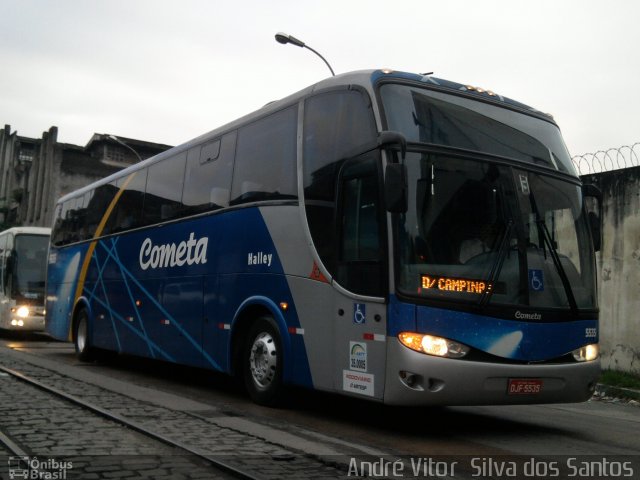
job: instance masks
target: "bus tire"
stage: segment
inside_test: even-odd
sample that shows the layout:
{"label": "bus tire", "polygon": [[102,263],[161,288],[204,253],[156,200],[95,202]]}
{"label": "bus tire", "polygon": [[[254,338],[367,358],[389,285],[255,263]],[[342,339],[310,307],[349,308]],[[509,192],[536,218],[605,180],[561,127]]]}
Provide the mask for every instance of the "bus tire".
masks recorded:
{"label": "bus tire", "polygon": [[89,316],[87,311],[85,308],[81,308],[78,312],[76,318],[73,338],[76,354],[79,360],[84,361],[92,361],[95,357],[95,349],[91,346],[89,336]]}
{"label": "bus tire", "polygon": [[282,344],[277,325],[271,317],[265,316],[257,319],[253,324],[248,333],[242,360],[245,387],[253,401],[261,405],[274,406],[280,403],[282,396],[282,389],[283,355]]}

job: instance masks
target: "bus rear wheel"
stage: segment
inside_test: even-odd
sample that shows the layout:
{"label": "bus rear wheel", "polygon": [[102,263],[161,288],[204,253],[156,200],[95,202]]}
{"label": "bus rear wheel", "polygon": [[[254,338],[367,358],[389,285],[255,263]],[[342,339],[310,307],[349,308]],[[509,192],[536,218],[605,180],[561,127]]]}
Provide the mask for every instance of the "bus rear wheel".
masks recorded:
{"label": "bus rear wheel", "polygon": [[75,349],[78,359],[82,361],[90,361],[94,359],[94,350],[90,343],[89,334],[89,314],[83,307],[78,313],[76,318],[74,336],[73,335]]}
{"label": "bus rear wheel", "polygon": [[253,325],[249,331],[243,355],[243,366],[245,387],[253,401],[259,404],[269,406],[277,405],[282,397],[282,377],[283,365],[282,344],[275,321],[270,317],[261,317]]}

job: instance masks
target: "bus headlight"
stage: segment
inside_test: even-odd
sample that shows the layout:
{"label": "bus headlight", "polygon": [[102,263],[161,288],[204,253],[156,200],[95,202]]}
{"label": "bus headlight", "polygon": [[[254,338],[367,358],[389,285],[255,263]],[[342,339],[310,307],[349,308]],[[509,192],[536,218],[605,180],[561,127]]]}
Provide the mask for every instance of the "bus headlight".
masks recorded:
{"label": "bus headlight", "polygon": [[24,306],[20,306],[15,312],[18,317],[25,318],[29,316],[30,312],[28,307]]}
{"label": "bus headlight", "polygon": [[575,360],[578,362],[592,361],[597,359],[599,356],[599,344],[589,344],[573,351],[572,353]]}
{"label": "bus headlight", "polygon": [[410,332],[401,332],[398,336],[401,343],[412,350],[430,355],[451,358],[463,358],[471,349],[467,346],[457,342],[441,337]]}

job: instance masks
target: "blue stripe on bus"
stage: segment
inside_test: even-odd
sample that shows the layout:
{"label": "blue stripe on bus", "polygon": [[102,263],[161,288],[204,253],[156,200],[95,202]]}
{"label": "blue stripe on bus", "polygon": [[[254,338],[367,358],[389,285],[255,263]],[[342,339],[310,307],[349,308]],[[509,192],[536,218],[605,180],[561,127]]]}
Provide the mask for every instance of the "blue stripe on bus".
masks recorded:
{"label": "blue stripe on bus", "polygon": [[597,338],[588,338],[586,334],[587,330],[597,328],[597,320],[549,322],[531,322],[501,319],[469,313],[422,306],[416,306],[416,331],[445,337],[465,344],[487,353],[504,358],[521,361],[542,361],[560,357],[589,343],[597,343]]}
{"label": "blue stripe on bus", "polygon": [[[82,294],[91,310],[93,341],[97,347],[229,372],[230,331],[217,328],[219,322],[231,323],[244,301],[257,302],[256,298],[262,297],[269,300],[269,310],[278,321],[288,357],[284,381],[311,387],[312,383],[303,336],[288,334],[288,328],[301,326],[295,306],[278,254],[258,207],[238,210],[150,228],[100,240],[93,251]],[[78,273],[89,244],[82,244],[59,249],[51,248],[58,260],[49,266],[50,312],[46,329],[55,338],[66,339],[70,326],[73,304],[72,294],[76,289]],[[154,245],[177,244],[188,239],[193,231],[194,239],[208,237],[207,263],[141,269],[141,246],[148,237]],[[270,253],[271,264],[248,264],[248,254],[255,253]],[[176,289],[174,307],[166,304],[170,287]],[[279,302],[287,302],[290,308],[284,313],[278,308]]]}

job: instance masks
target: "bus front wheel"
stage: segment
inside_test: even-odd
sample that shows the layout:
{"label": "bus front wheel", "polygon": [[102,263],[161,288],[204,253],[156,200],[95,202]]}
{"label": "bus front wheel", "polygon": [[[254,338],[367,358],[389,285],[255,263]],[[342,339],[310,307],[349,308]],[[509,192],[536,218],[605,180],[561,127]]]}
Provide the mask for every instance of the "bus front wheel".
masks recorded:
{"label": "bus front wheel", "polygon": [[244,382],[247,390],[253,401],[262,405],[272,406],[278,404],[281,399],[282,391],[282,379],[283,363],[282,344],[275,321],[270,317],[261,317],[254,323],[249,331],[243,357]]}
{"label": "bus front wheel", "polygon": [[91,361],[94,357],[94,349],[91,347],[89,337],[89,316],[85,308],[83,308],[78,312],[75,324],[74,339],[75,350],[79,360],[84,361]]}

